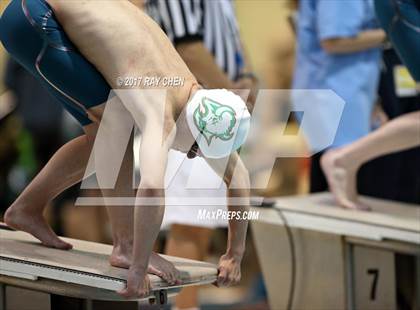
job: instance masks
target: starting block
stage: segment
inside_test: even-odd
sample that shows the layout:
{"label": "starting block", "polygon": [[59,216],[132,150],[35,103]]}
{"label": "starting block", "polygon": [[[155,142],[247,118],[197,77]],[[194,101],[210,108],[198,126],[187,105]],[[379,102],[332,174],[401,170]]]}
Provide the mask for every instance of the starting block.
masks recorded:
{"label": "starting block", "polygon": [[[126,300],[115,292],[125,287],[128,270],[111,266],[108,261],[113,246],[74,239],[62,238],[73,245],[73,249],[68,251],[49,248],[42,246],[38,240],[26,233],[0,229],[0,310],[49,309],[124,309],[138,309],[138,300]],[[152,287],[151,295],[140,301],[160,306],[166,304],[169,296],[176,295],[184,286],[211,284],[217,279],[217,267],[213,264],[170,256],[163,256],[176,266],[181,272],[182,285],[170,286],[160,278],[153,275],[149,275]]]}
{"label": "starting block", "polygon": [[[371,211],[349,210],[336,206],[332,195],[328,193],[275,198],[267,204],[267,208],[255,207],[254,210],[260,212],[259,219],[251,222],[253,237],[267,289],[271,309],[287,309],[288,293],[292,287],[292,260],[290,242],[285,228],[287,225],[294,247],[294,263],[296,268],[292,309],[397,309],[397,287],[406,286],[408,282],[414,295],[411,305],[413,309],[419,306],[420,284],[420,206],[409,204],[366,197],[361,198],[362,203],[371,207]],[[399,271],[397,260],[408,258],[413,269],[398,280]]]}

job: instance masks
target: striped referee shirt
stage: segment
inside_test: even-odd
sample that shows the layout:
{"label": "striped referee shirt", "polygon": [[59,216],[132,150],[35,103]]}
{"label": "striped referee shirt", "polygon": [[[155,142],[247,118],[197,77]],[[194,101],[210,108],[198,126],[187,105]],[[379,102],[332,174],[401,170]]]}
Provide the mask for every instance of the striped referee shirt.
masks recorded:
{"label": "striped referee shirt", "polygon": [[146,9],[149,15],[158,23],[175,45],[183,42],[194,41],[202,41],[206,47],[213,55],[218,66],[224,70],[224,71],[231,80],[235,80],[241,72],[244,65],[242,48],[240,40],[238,27],[232,2],[231,0],[148,0],[146,3]]}

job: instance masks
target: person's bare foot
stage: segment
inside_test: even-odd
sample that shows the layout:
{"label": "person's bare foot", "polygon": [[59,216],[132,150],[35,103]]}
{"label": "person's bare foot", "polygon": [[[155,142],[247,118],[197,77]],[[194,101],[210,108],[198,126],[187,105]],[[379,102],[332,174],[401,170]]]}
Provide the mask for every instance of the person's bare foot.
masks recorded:
{"label": "person's bare foot", "polygon": [[371,210],[368,207],[361,204],[358,198],[356,180],[357,182],[357,167],[346,166],[341,159],[341,155],[342,149],[334,149],[326,152],[321,158],[321,166],[327,180],[331,192],[339,205],[345,208],[361,210]]}
{"label": "person's bare foot", "polygon": [[132,245],[128,246],[114,245],[112,252],[109,258],[109,261],[110,265],[115,267],[127,269],[130,267],[132,259]]}
{"label": "person's bare foot", "polygon": [[[173,264],[156,253],[152,252],[149,260],[149,264],[147,272],[151,274],[157,275],[166,281],[171,285],[180,284],[181,282],[179,269],[178,271]],[[122,246],[118,245],[114,247],[112,253],[109,259],[111,265],[115,267],[123,268],[127,269],[130,267],[132,260],[132,248],[129,246]]]}
{"label": "person's bare foot", "polygon": [[40,240],[42,244],[48,247],[66,250],[72,249],[72,245],[62,240],[58,237],[47,223],[45,219],[41,213],[34,212],[30,212],[21,207],[15,205],[8,208],[4,216],[4,220],[7,225],[12,228],[17,230],[26,232],[32,235],[36,238]]}
{"label": "person's bare foot", "polygon": [[171,285],[177,285],[182,283],[180,271],[175,268],[174,264],[164,258],[158,254],[153,251],[150,257],[149,262],[148,272],[156,275],[162,278],[166,281]]}

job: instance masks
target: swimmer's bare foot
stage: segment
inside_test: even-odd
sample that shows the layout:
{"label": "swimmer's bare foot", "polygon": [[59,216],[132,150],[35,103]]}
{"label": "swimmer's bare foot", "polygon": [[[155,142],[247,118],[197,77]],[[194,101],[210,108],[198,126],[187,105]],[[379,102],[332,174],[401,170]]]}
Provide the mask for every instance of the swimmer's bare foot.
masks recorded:
{"label": "swimmer's bare foot", "polygon": [[110,265],[121,268],[127,269],[129,268],[131,264],[132,252],[132,246],[130,245],[131,246],[114,245],[113,250],[109,259]]}
{"label": "swimmer's bare foot", "polygon": [[158,254],[153,251],[150,257],[148,272],[157,275],[163,279],[171,285],[177,285],[182,283],[181,279],[181,275],[179,270],[175,268],[174,264],[164,258]]}
{"label": "swimmer's bare foot", "polygon": [[[156,253],[152,252],[149,260],[148,273],[156,275],[160,277],[172,285],[181,283],[180,273],[173,264]],[[123,268],[127,269],[130,267],[132,259],[132,248],[129,246],[124,246],[118,245],[114,247],[112,253],[109,260],[111,265],[115,267]]]}
{"label": "swimmer's bare foot", "polygon": [[361,210],[369,210],[371,209],[360,203],[358,199],[356,179],[357,175],[358,167],[353,167],[350,165],[346,165],[342,159],[342,149],[334,149],[326,152],[321,158],[321,166],[327,180],[331,192],[339,205],[345,208]]}
{"label": "swimmer's bare foot", "polygon": [[72,245],[60,239],[53,231],[46,221],[41,213],[28,211],[24,208],[19,206],[14,205],[8,208],[4,216],[4,220],[7,225],[12,228],[17,230],[26,232],[32,235],[41,241],[44,246],[65,250],[72,249]]}

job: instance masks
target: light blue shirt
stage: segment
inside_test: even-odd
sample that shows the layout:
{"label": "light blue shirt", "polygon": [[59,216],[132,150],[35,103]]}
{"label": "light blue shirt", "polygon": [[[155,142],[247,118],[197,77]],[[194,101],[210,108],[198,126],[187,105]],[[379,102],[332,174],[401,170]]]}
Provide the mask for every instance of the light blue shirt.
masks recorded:
{"label": "light blue shirt", "polygon": [[[370,132],[370,117],[372,108],[376,98],[380,69],[380,63],[381,53],[379,47],[355,53],[341,54],[328,54],[321,46],[321,41],[329,38],[348,37],[355,37],[359,32],[370,29],[378,28],[374,12],[373,1],[369,0],[302,0],[300,4],[298,19],[298,32],[297,37],[298,43],[296,64],[293,85],[294,89],[331,89],[346,102],[332,147],[341,146],[354,141]],[[319,122],[331,122],[331,118],[338,117],[334,114],[324,110],[319,116]]]}

